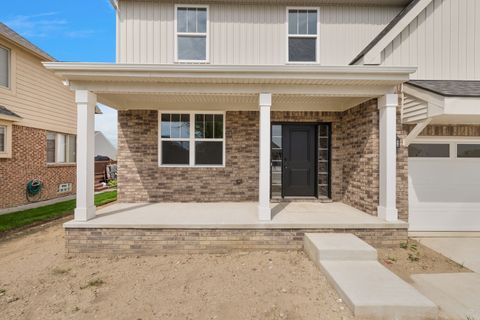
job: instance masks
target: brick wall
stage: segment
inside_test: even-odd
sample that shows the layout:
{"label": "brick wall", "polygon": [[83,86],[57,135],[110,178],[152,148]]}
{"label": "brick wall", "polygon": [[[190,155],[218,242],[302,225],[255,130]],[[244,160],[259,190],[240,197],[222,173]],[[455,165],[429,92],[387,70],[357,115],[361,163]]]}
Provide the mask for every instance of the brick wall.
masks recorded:
{"label": "brick wall", "polygon": [[350,233],[354,234],[375,247],[398,247],[400,243],[407,240],[407,228],[369,229],[259,229],[104,229],[100,228],[88,229],[66,228],[66,253],[74,255],[80,254],[95,255],[150,255],[172,253],[222,253],[234,250],[303,250],[303,237],[306,232],[337,233]]}
{"label": "brick wall", "polygon": [[[39,179],[44,183],[44,188],[40,195],[33,198],[30,200],[45,200],[76,193],[75,192],[76,169],[75,165],[61,165],[47,166],[46,161],[46,131],[44,130],[21,126],[12,125],[12,158],[0,159],[0,208],[7,208],[29,203],[26,197],[26,183],[32,179]],[[73,189],[71,193],[66,193],[58,194],[58,185],[62,183],[73,183]]]}
{"label": "brick wall", "polygon": [[[118,180],[119,200],[123,202],[159,202],[164,201],[179,202],[198,201],[202,202],[215,201],[256,201],[258,196],[258,133],[259,113],[250,111],[226,112],[226,168],[158,168],[158,111],[136,110],[129,111],[119,111],[119,143],[118,156],[119,176]],[[376,100],[372,100],[344,112],[272,112],[272,122],[323,122],[332,123],[332,200],[342,201],[371,214],[375,214],[378,201],[378,113]]]}
{"label": "brick wall", "polygon": [[186,168],[158,167],[158,111],[145,111],[119,111],[118,116],[119,125],[118,156],[118,168],[119,172],[118,183],[119,200],[125,202],[158,202],[162,201],[179,202],[199,201],[203,202],[226,201],[255,201],[258,197],[258,132],[259,114],[255,112],[228,112],[226,116],[226,166],[222,168]]}
{"label": "brick wall", "polygon": [[379,198],[379,113],[377,105],[377,100],[370,100],[343,113],[342,118],[342,134],[341,155],[343,167],[343,196],[342,201],[369,214],[376,215]]}

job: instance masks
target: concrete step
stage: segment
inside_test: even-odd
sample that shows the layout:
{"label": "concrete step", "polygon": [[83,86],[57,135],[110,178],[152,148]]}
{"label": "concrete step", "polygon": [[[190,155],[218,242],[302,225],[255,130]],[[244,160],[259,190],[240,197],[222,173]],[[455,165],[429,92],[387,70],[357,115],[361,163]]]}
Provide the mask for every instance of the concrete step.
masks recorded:
{"label": "concrete step", "polygon": [[438,309],[436,305],[411,286],[386,268],[377,261],[377,253],[375,249],[352,234],[306,234],[304,238],[304,248],[308,255],[324,273],[329,281],[352,311],[356,317],[368,319],[438,319]]}
{"label": "concrete step", "polygon": [[438,315],[438,309],[436,305],[420,293],[413,287],[387,269],[377,261],[360,261],[319,261],[319,267],[324,273],[331,284],[337,291],[345,302],[353,312],[356,317],[360,317],[368,319],[437,319]]}
{"label": "concrete step", "polygon": [[364,260],[377,261],[377,253],[376,249],[352,234],[346,233],[315,233],[306,233],[304,239],[304,249],[309,256],[314,261],[319,260]]}

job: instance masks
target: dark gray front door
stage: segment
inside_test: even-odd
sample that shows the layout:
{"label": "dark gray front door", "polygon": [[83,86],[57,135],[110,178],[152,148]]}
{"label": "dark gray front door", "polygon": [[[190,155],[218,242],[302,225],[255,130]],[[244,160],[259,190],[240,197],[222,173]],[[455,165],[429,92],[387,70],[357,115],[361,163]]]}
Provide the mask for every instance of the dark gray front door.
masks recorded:
{"label": "dark gray front door", "polygon": [[316,160],[315,151],[315,137],[316,129],[314,125],[289,124],[283,126],[283,180],[283,196],[315,196],[315,187],[316,183],[315,176],[315,164]]}

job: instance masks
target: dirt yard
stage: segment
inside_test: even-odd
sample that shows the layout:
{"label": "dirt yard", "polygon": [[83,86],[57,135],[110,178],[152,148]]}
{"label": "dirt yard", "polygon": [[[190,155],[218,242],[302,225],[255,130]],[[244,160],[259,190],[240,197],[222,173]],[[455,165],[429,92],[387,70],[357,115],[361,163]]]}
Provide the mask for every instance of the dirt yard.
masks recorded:
{"label": "dirt yard", "polygon": [[471,271],[440,254],[432,250],[413,240],[409,240],[408,242],[401,244],[399,248],[378,249],[378,257],[380,262],[392,271],[408,282],[412,282],[410,275],[412,274],[431,273],[444,273],[465,272],[469,272]]}
{"label": "dirt yard", "polygon": [[31,234],[27,234],[15,239],[0,240],[0,319],[202,319],[354,319],[350,311],[327,282],[324,276],[302,252],[267,252],[239,253],[224,255],[173,255],[152,257],[96,258],[65,258],[63,231],[60,225],[55,225]]}

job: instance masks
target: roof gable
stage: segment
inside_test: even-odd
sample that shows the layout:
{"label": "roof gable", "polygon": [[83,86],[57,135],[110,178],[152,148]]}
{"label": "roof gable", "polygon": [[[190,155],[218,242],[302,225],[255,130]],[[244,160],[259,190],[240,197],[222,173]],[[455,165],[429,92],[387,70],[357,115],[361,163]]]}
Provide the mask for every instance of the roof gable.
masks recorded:
{"label": "roof gable", "polygon": [[415,19],[433,0],[413,0],[371,41],[352,61],[350,65],[359,63],[368,64],[381,64],[381,53],[383,49]]}

